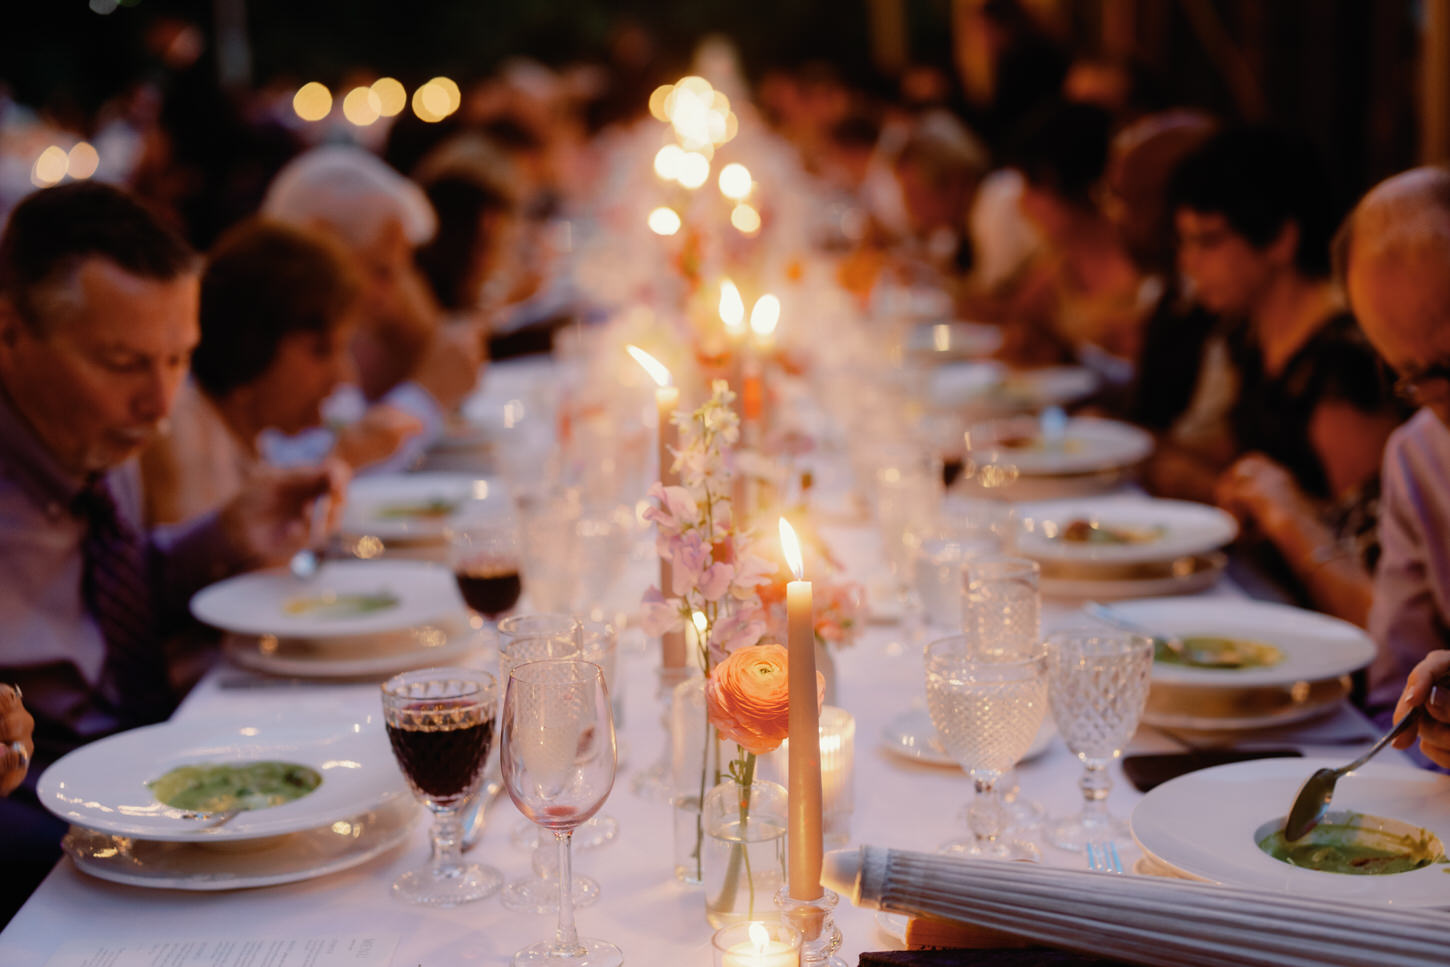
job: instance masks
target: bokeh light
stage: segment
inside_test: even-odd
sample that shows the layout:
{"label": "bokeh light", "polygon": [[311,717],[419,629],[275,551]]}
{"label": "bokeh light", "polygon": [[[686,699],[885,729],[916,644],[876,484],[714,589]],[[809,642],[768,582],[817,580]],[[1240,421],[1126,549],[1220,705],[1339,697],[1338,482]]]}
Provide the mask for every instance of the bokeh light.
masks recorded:
{"label": "bokeh light", "polygon": [[407,106],[408,100],[407,92],[401,82],[391,77],[381,77],[370,86],[373,93],[377,95],[379,103],[379,112],[382,117],[393,117],[399,114]]}
{"label": "bokeh light", "polygon": [[659,177],[668,181],[678,180],[680,165],[685,153],[678,145],[670,144],[662,147],[656,155],[654,161],[654,170]]}
{"label": "bokeh light", "polygon": [[737,163],[731,163],[724,166],[720,173],[718,181],[719,187],[723,195],[733,200],[740,201],[750,194],[753,184],[750,172],[744,165]]}
{"label": "bokeh light", "polygon": [[742,202],[734,207],[731,213],[731,224],[738,230],[747,235],[752,235],[760,230],[762,222],[761,217],[756,209],[747,203]]}
{"label": "bokeh light", "polygon": [[685,152],[680,158],[677,177],[680,184],[689,189],[696,189],[702,186],[709,178],[710,170],[710,162],[704,155],[696,152]]}
{"label": "bokeh light", "polygon": [[66,151],[54,144],[44,149],[34,163],[31,174],[31,183],[38,187],[47,187],[58,183],[66,176],[68,165],[68,157]]}
{"label": "bokeh light", "polygon": [[315,122],[326,118],[331,112],[333,98],[328,88],[319,82],[313,81],[303,85],[294,96],[293,107],[298,117],[305,121]]}
{"label": "bokeh light", "polygon": [[357,87],[348,92],[343,101],[343,114],[348,121],[356,126],[363,127],[373,124],[381,115],[381,98],[369,87]]}
{"label": "bokeh light", "polygon": [[649,100],[649,112],[657,121],[666,122],[670,120],[667,108],[667,100],[674,89],[674,85],[667,84],[657,87],[652,93]]}
{"label": "bokeh light", "polygon": [[87,142],[81,141],[74,145],[67,154],[67,172],[70,177],[79,180],[88,179],[94,175],[98,169],[100,161],[99,153],[96,148]]}
{"label": "bokeh light", "polygon": [[435,86],[443,92],[447,100],[446,107],[442,112],[446,117],[458,110],[461,105],[461,92],[457,83],[446,76],[433,77],[428,83]]}
{"label": "bokeh light", "polygon": [[663,236],[672,236],[680,230],[682,223],[679,215],[669,207],[660,207],[653,210],[648,217],[648,226],[655,234]]}

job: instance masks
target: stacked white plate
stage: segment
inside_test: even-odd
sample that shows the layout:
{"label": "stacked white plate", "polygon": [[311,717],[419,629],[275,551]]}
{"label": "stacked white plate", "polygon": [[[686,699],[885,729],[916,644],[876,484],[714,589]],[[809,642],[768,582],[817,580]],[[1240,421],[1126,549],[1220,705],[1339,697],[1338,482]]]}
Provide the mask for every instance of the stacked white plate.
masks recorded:
{"label": "stacked white plate", "polygon": [[1036,412],[1050,406],[1063,406],[1085,399],[1098,389],[1099,379],[1092,370],[1081,366],[1057,366],[1013,371],[998,361],[976,360],[938,366],[932,370],[927,392],[932,403],[938,409],[964,411],[980,419],[1001,415]]}
{"label": "stacked white plate", "polygon": [[[1299,868],[1273,858],[1258,847],[1258,841],[1284,819],[1301,785],[1317,768],[1342,766],[1352,751],[1342,759],[1284,758],[1251,760],[1190,773],[1153,788],[1138,804],[1131,815],[1132,833],[1149,859],[1176,875],[1223,884],[1361,904],[1386,904],[1398,907],[1450,907],[1450,891],[1446,887],[1446,864],[1438,863],[1407,872],[1381,875],[1354,875]],[[1450,777],[1402,765],[1373,762],[1337,782],[1331,810],[1347,810],[1388,821],[1389,829],[1408,827],[1414,840],[1422,829],[1450,845]]]}
{"label": "stacked white plate", "polygon": [[1041,588],[1043,595],[1083,599],[1115,599],[1182,594],[1202,590],[1215,583],[1227,563],[1221,549],[1237,537],[1237,523],[1231,515],[1209,505],[1137,496],[1079,498],[1018,504],[1018,525],[1012,537],[1016,552],[1041,564]]}
{"label": "stacked white plate", "polygon": [[[42,804],[72,826],[62,845],[80,869],[92,875],[128,885],[191,890],[217,890],[262,886],[316,877],[360,864],[403,842],[418,818],[418,808],[394,760],[381,720],[325,721],[294,718],[287,721],[166,723],[125,732],[77,749],[53,764],[41,777],[37,791]],[[238,813],[221,823],[213,816],[194,816],[156,800],[147,784],[181,765],[239,763],[277,761],[309,767],[323,778],[317,789],[287,803]]]}
{"label": "stacked white plate", "polygon": [[969,431],[967,456],[978,476],[990,475],[1000,495],[1011,500],[1033,500],[1085,495],[1109,489],[1121,483],[1132,469],[1152,453],[1154,443],[1152,435],[1130,424],[1112,420],[1086,417],[1067,418],[1059,428],[1047,428],[1044,421],[1032,416],[1018,416],[978,424]]}
{"label": "stacked white plate", "polygon": [[943,362],[965,359],[975,359],[990,356],[1000,348],[1004,339],[1001,327],[992,325],[959,321],[939,321],[919,324],[912,329],[906,338],[906,347],[909,352],[928,362]]}
{"label": "stacked white plate", "polygon": [[349,486],[339,535],[346,546],[367,551],[367,557],[411,558],[447,563],[446,533],[450,526],[476,516],[504,512],[512,505],[500,479],[465,473],[423,472],[403,474],[381,474],[355,478]]}
{"label": "stacked white plate", "polygon": [[315,678],[383,677],[400,671],[455,661],[480,646],[452,572],[441,565],[408,560],[326,561],[312,579],[301,579],[282,568],[244,574],[209,586],[192,598],[191,611],[199,620],[230,633],[224,648],[230,659],[243,666],[266,673]]}
{"label": "stacked white plate", "polygon": [[1237,668],[1200,667],[1155,661],[1151,693],[1142,720],[1148,724],[1178,730],[1207,733],[1252,731],[1301,721],[1333,710],[1348,693],[1350,674],[1369,665],[1375,656],[1375,644],[1361,628],[1328,615],[1289,606],[1249,600],[1188,597],[1118,603],[1113,610],[1128,621],[1160,636],[1225,638],[1262,644],[1274,648],[1282,657],[1272,664]]}

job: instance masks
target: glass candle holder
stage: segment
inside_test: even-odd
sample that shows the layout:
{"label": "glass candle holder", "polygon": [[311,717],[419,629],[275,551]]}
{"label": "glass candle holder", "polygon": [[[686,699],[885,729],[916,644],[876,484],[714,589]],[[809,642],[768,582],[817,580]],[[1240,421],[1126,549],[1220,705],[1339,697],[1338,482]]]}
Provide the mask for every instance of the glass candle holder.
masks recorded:
{"label": "glass candle holder", "polygon": [[800,967],[801,932],[781,920],[755,920],[728,925],[718,930],[712,937],[713,967]]}

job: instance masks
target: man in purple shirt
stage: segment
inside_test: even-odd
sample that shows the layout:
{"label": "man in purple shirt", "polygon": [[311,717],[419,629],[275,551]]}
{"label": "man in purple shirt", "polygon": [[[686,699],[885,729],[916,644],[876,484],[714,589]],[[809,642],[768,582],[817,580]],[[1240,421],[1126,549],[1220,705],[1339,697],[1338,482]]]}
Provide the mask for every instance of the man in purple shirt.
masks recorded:
{"label": "man in purple shirt", "polygon": [[333,468],[262,475],[229,506],[178,529],[145,532],[135,456],[165,419],[198,339],[198,260],[187,244],[126,193],[99,183],[77,183],[33,193],[15,208],[0,240],[0,682],[18,684],[34,721],[34,760],[20,789],[0,802],[0,852],[8,871],[0,880],[0,923],[12,905],[55,860],[60,828],[35,802],[34,783],[46,765],[75,746],[118,730],[167,718],[176,700],[168,681],[165,645],[186,620],[186,602],[199,587],[244,568],[284,560],[307,541],[312,503],[345,482]]}
{"label": "man in purple shirt", "polygon": [[[1372,189],[1357,206],[1337,244],[1341,271],[1356,317],[1378,352],[1397,374],[1396,391],[1421,410],[1391,437],[1384,451],[1380,527],[1382,554],[1376,571],[1369,627],[1379,652],[1370,672],[1370,710],[1384,712],[1398,703],[1397,716],[1427,700],[1430,719],[1418,728],[1424,753],[1442,766],[1450,765],[1450,689],[1431,687],[1450,667],[1450,581],[1450,170],[1426,166],[1396,175]],[[1413,732],[1400,743],[1408,747]]]}

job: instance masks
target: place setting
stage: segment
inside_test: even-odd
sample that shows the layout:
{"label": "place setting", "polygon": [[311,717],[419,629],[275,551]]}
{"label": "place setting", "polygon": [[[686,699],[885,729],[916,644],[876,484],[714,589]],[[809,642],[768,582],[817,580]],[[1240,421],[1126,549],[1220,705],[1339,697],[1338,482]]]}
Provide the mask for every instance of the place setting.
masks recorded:
{"label": "place setting", "polygon": [[1069,416],[1053,405],[1035,416],[1016,416],[975,424],[966,431],[965,457],[973,466],[976,475],[993,481],[993,491],[1008,500],[1038,500],[1085,495],[1109,490],[1127,481],[1135,467],[1152,454],[1154,446],[1152,435],[1130,424],[1106,418]]}
{"label": "place setting", "polygon": [[1062,598],[1108,600],[1193,593],[1215,585],[1228,562],[1224,550],[1238,535],[1238,522],[1225,511],[1200,503],[1132,495],[1077,498],[1017,504],[1012,543],[1017,553],[1036,561],[1042,566],[1042,590],[1045,595]]}

